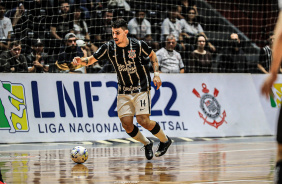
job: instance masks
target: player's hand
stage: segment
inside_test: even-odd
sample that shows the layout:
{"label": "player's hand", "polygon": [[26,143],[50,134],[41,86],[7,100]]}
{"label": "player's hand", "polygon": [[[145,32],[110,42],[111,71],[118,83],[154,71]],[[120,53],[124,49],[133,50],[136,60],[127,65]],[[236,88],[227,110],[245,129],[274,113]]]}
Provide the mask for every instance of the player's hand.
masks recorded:
{"label": "player's hand", "polygon": [[77,65],[82,64],[82,61],[80,57],[74,57],[73,61],[73,65]]}
{"label": "player's hand", "polygon": [[273,95],[273,93],[271,93],[271,88],[276,80],[277,78],[277,74],[270,74],[266,79],[263,84],[261,89],[261,93],[267,97],[268,98],[270,94]]}
{"label": "player's hand", "polygon": [[157,91],[159,89],[162,84],[161,80],[159,76],[154,76],[153,81],[154,85],[157,86]]}

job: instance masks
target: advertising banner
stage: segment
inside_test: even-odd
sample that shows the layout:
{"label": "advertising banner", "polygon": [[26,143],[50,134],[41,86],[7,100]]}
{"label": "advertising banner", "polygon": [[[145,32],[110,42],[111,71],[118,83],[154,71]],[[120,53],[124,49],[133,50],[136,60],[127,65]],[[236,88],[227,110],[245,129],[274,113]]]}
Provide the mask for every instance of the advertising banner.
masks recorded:
{"label": "advertising banner", "polygon": [[[33,142],[85,141],[94,141],[128,137],[117,115],[116,103],[117,89],[116,74],[86,74],[82,75],[72,74],[0,74],[0,143]],[[268,135],[273,133],[265,116],[264,109],[261,104],[261,100],[253,81],[252,75],[248,74],[161,74],[162,86],[159,91],[153,86],[151,91],[152,109],[151,119],[158,122],[167,135],[173,137],[216,137],[235,136]],[[134,117],[134,122],[145,136],[153,136],[150,132],[141,127]]]}
{"label": "advertising banner", "polygon": [[261,94],[261,87],[263,83],[267,76],[268,75],[262,75],[256,74],[258,75],[252,75],[256,90],[258,93],[259,98],[261,103],[267,120],[272,132],[272,134],[276,134],[277,124],[279,113],[281,106],[282,86],[282,75],[278,75],[278,77],[272,88],[271,94],[273,95],[267,98]]}

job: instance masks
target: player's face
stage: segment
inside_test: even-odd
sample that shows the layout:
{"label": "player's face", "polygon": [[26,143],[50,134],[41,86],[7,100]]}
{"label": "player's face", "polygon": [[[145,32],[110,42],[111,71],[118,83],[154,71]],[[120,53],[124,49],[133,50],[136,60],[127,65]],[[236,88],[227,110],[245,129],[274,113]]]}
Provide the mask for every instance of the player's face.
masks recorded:
{"label": "player's face", "polygon": [[19,57],[21,53],[21,46],[19,45],[17,46],[13,46],[13,49],[12,47],[11,52],[12,56],[15,56],[16,58],[20,58]]}
{"label": "player's face", "polygon": [[112,28],[112,35],[114,40],[117,45],[123,44],[126,43],[127,39],[128,30],[124,30],[121,28]]}

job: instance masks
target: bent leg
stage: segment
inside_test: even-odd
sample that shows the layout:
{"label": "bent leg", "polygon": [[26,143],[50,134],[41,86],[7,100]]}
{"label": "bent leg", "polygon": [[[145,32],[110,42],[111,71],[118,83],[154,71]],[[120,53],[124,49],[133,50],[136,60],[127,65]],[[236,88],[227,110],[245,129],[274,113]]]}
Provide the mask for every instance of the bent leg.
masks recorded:
{"label": "bent leg", "polygon": [[127,116],[120,118],[120,119],[122,123],[122,125],[126,132],[128,133],[132,132],[134,128],[133,121],[133,117],[131,116]]}
{"label": "bent leg", "polygon": [[149,116],[148,114],[145,114],[141,115],[137,115],[136,118],[138,123],[143,127],[148,130],[162,142],[167,142],[168,140],[167,136],[165,135],[163,131],[160,127],[159,124],[154,121],[150,120]]}
{"label": "bent leg", "polygon": [[133,117],[131,116],[128,116],[124,117],[120,118],[120,119],[122,123],[123,128],[126,130],[127,134],[133,138],[134,139],[144,144],[145,145],[149,144],[150,142],[140,131],[137,126],[136,127],[133,123]]}

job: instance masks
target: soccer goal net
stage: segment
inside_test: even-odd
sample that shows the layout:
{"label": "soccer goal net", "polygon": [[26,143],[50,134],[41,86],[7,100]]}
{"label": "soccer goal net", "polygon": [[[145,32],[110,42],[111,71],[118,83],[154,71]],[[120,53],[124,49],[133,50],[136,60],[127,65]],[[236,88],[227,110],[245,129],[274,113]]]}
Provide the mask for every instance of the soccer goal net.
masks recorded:
{"label": "soccer goal net", "polygon": [[[169,44],[167,37],[172,34],[176,40],[176,45],[174,49],[180,53],[184,64],[185,72],[190,73],[196,72],[227,73],[263,73],[258,67],[259,63],[267,72],[270,63],[269,54],[263,48],[270,44],[270,36],[274,28],[278,15],[278,2],[273,0],[157,0],[64,0],[3,0],[2,3],[5,7],[5,16],[11,20],[12,30],[8,30],[7,23],[4,19],[0,20],[1,32],[1,41],[4,45],[13,40],[20,40],[22,44],[22,54],[32,53],[32,47],[36,45],[38,39],[43,40],[44,50],[48,55],[50,65],[56,62],[62,46],[66,45],[65,35],[70,32],[74,33],[81,42],[77,43],[82,47],[87,47],[88,54],[92,54],[104,43],[112,39],[111,30],[111,21],[122,18],[128,22],[129,36],[144,40],[153,48],[155,52]],[[210,55],[201,54],[200,42],[204,44],[204,50]],[[100,67],[107,66],[110,62],[100,61]],[[110,72],[114,69],[105,67],[105,72]],[[204,34],[204,42],[198,39]],[[91,71],[96,72],[102,68]],[[8,31],[12,32],[8,36]]]}

